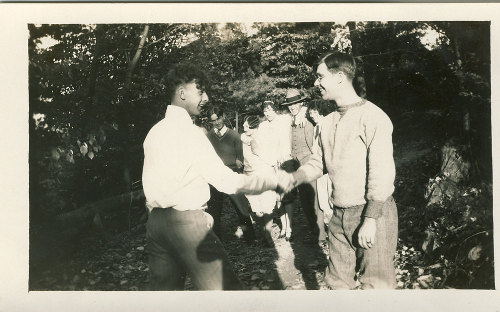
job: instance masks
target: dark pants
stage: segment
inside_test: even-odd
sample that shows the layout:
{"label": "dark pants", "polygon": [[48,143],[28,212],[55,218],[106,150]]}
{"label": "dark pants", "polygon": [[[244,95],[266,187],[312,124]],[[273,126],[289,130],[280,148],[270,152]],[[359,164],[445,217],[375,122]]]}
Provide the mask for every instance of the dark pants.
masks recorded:
{"label": "dark pants", "polygon": [[171,208],[164,209],[155,207],[151,213],[146,225],[147,235],[147,245],[146,249],[149,255],[150,283],[151,290],[184,290],[185,273],[189,274],[195,287],[200,290],[234,290],[243,289],[243,286],[234,272],[221,242],[211,229],[212,218],[202,210],[178,211]]}
{"label": "dark pants", "polygon": [[228,195],[219,191],[210,185],[211,200],[209,199],[207,212],[214,218],[214,225],[213,229],[219,238],[221,238],[222,231],[221,226],[221,217],[223,206],[224,196],[228,196],[237,215],[239,223],[242,227],[244,238],[248,241],[253,241],[255,238],[255,233],[250,216],[250,210],[248,202],[246,198],[243,194],[234,194]]}
{"label": "dark pants", "polygon": [[[317,194],[317,185],[315,180],[310,183],[306,183],[302,184],[297,187],[302,208],[314,236],[314,241],[324,241],[327,235],[326,234],[324,222],[324,212],[320,209]],[[300,166],[300,162],[295,159],[291,159],[284,162],[281,166],[282,169],[289,173],[296,171]],[[282,203],[292,202],[295,199],[293,198],[294,190],[283,197]],[[306,158],[302,163],[306,163],[308,158]]]}
{"label": "dark pants", "polygon": [[303,211],[305,215],[314,236],[314,240],[320,241],[324,241],[326,238],[326,234],[324,222],[324,215],[322,210],[320,209],[319,204],[317,197],[317,192],[316,181],[300,185],[297,187],[299,192],[299,197]]}
{"label": "dark pants", "polygon": [[363,218],[364,205],[347,208],[334,207],[333,214],[328,227],[330,233],[329,246],[329,264],[326,272],[325,281],[332,289],[351,289],[356,287],[355,276],[357,271],[359,275],[360,288],[364,289],[375,288],[395,288],[396,279],[393,261],[396,250],[398,233],[398,221],[397,208],[394,200],[391,196],[384,204],[382,216],[376,220],[376,228],[375,245],[369,249],[365,249],[359,246],[357,234]]}

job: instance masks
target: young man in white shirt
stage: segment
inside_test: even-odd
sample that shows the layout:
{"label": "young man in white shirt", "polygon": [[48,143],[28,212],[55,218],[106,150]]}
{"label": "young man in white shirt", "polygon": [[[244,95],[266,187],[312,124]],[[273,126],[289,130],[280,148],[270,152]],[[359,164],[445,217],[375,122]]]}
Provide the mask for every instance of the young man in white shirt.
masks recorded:
{"label": "young man in white shirt", "polygon": [[193,124],[191,117],[198,116],[202,107],[209,101],[205,90],[206,80],[203,72],[193,64],[176,65],[166,76],[167,86],[166,95],[170,102],[164,118],[150,130],[144,142],[144,163],[142,180],[148,208],[151,212],[146,226],[147,232],[147,251],[149,255],[150,285],[152,290],[184,290],[184,274],[189,274],[195,287],[200,290],[213,290],[242,289],[243,285],[233,271],[221,242],[212,230],[213,218],[204,211],[210,198],[209,183],[218,189],[228,194],[241,193],[260,193],[264,191],[276,189],[277,180],[275,176],[248,176],[236,173],[224,165],[201,129]]}

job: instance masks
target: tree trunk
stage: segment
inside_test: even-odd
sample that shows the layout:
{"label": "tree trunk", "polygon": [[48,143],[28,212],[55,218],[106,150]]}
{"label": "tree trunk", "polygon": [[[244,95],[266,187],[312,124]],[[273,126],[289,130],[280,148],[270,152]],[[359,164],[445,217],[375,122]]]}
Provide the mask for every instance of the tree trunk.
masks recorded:
{"label": "tree trunk", "polygon": [[134,56],[129,65],[127,73],[127,80],[126,78],[127,84],[131,82],[133,72],[137,64],[141,54],[146,40],[149,29],[149,25],[145,25],[137,50]]}
{"label": "tree trunk", "polygon": [[131,202],[144,201],[144,194],[142,190],[137,190],[137,191],[125,193],[82,206],[82,207],[57,216],[54,219],[48,227],[61,229],[71,227],[77,224],[85,224],[90,225],[96,214],[100,213],[102,215],[106,213],[111,213],[128,207]]}
{"label": "tree trunk", "polygon": [[235,113],[235,128],[234,130],[238,132],[239,124],[239,114],[237,110]]}
{"label": "tree trunk", "polygon": [[90,69],[89,79],[88,86],[88,97],[92,103],[94,102],[95,90],[96,87],[99,68],[99,61],[102,54],[103,34],[103,30],[101,25],[97,25],[95,29],[96,42],[95,46],[94,53]]}
{"label": "tree trunk", "polygon": [[[121,147],[122,153],[123,154],[122,163],[123,180],[126,192],[131,192],[132,176],[131,178],[130,170],[132,163],[128,145],[126,144],[131,133],[129,127],[134,115],[135,117],[133,105],[127,105],[126,109],[122,109],[119,113],[118,117],[119,127],[119,133],[123,143]],[[133,73],[139,61],[149,30],[149,25],[145,25],[135,54],[133,58],[130,62],[127,70],[125,86],[123,89],[125,93],[123,97],[125,102],[131,103],[132,81]],[[129,204],[129,211],[131,208]],[[129,223],[130,225],[130,218]]]}

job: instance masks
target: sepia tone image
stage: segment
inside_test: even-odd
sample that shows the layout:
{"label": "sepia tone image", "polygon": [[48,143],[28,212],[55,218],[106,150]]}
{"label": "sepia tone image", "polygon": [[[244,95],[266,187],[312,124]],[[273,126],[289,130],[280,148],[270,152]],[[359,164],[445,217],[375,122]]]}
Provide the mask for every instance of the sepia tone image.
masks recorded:
{"label": "sepia tone image", "polygon": [[261,290],[410,289],[495,289],[493,242],[493,202],[490,21],[357,21],[339,22],[309,22],[27,24],[29,68],[29,291]]}

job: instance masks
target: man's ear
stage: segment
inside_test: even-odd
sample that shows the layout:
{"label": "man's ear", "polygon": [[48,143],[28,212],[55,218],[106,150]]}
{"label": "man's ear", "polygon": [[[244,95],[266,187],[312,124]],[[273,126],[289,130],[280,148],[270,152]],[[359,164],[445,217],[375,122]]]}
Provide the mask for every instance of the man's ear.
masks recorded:
{"label": "man's ear", "polygon": [[183,86],[182,85],[178,87],[177,92],[180,98],[180,99],[185,100],[186,98],[185,94],[185,90]]}
{"label": "man's ear", "polygon": [[338,76],[338,82],[339,84],[343,82],[347,79],[347,77],[343,71],[339,71],[335,74]]}

